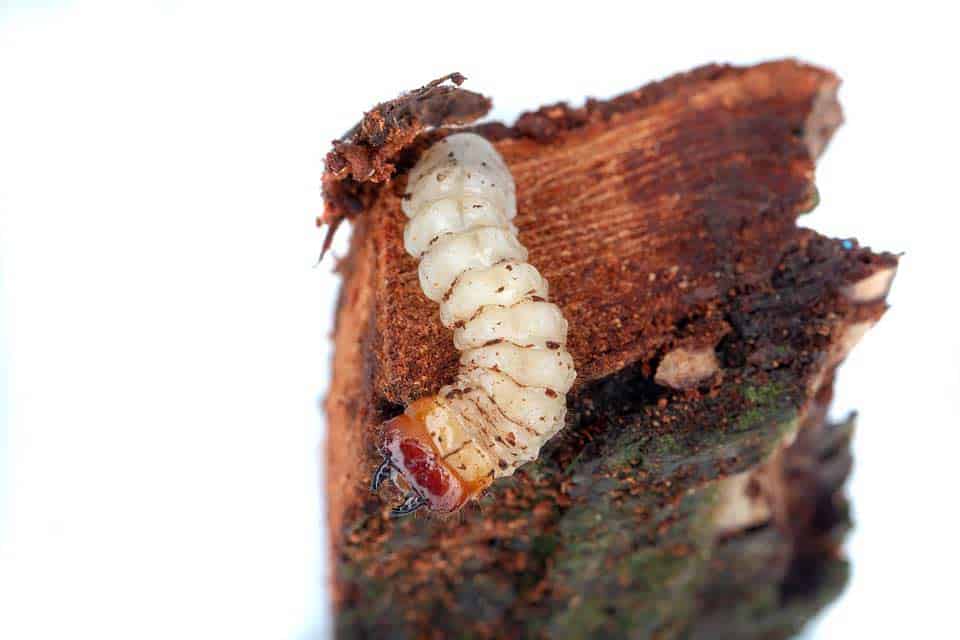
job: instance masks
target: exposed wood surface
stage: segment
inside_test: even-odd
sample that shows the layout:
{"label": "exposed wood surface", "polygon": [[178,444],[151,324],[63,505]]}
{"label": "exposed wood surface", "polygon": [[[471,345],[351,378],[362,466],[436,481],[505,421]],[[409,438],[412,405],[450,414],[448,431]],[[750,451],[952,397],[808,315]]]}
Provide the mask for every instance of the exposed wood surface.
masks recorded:
{"label": "exposed wood surface", "polygon": [[[814,160],[808,145],[808,127],[820,131],[825,125],[813,121],[816,105],[837,88],[837,78],[819,69],[788,62],[743,69],[728,69],[703,78],[694,73],[690,82],[644,106],[595,119],[573,129],[553,133],[547,143],[526,137],[501,139],[497,144],[517,181],[520,241],[530,250],[530,260],[550,282],[552,300],[561,306],[570,324],[569,346],[582,384],[610,374],[634,362],[654,359],[680,338],[677,325],[694,319],[720,338],[729,293],[769,274],[786,249],[797,242],[796,216],[812,204]],[[436,312],[419,290],[415,260],[405,254],[399,241],[405,221],[400,209],[403,175],[388,189],[382,189],[370,212],[378,254],[378,392],[400,404],[435,390],[452,377],[458,355]]]}

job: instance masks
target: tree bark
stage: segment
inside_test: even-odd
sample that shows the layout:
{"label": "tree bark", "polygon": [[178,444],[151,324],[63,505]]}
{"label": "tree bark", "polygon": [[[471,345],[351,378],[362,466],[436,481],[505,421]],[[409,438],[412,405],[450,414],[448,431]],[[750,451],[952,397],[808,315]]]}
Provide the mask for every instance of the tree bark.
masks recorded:
{"label": "tree bark", "polygon": [[422,395],[435,392],[455,371],[456,353],[434,305],[418,291],[415,262],[402,249],[400,201],[407,171],[426,144],[487,111],[489,101],[457,87],[426,88],[375,107],[328,156],[325,223],[354,222],[350,252],[337,264],[343,278],[335,335],[334,377],[327,399],[329,513],[337,635],[343,638],[785,637],[841,590],[847,570],[838,550],[848,523],[841,487],[849,462],[849,426],[825,424],[834,370],[866,328],[880,318],[897,258],[797,227],[797,216],[815,206],[814,162],[841,121],[834,74],[789,60],[743,68],[708,66],[581,109],[556,104],[522,116],[513,126],[493,123],[473,127],[495,143],[517,180],[519,236],[571,325],[568,344],[580,376],[570,395],[567,428],[546,446],[539,460],[495,483],[483,498],[454,517],[387,518],[393,496],[369,494],[379,424]]}

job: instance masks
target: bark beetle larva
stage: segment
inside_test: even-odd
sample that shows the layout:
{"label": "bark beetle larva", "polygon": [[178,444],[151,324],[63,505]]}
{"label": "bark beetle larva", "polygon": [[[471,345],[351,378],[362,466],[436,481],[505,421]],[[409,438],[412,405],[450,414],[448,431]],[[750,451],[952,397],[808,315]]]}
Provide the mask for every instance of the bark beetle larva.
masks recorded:
{"label": "bark beetle larva", "polygon": [[419,260],[419,279],[425,295],[440,305],[441,322],[454,330],[454,345],[462,352],[457,378],[434,396],[412,402],[403,414],[384,423],[380,448],[385,459],[373,475],[372,488],[375,492],[387,477],[407,494],[403,502],[391,512],[398,517],[425,506],[434,511],[454,513],[498,478],[512,475],[520,465],[536,459],[543,444],[564,426],[567,393],[576,376],[573,360],[565,348],[567,323],[557,306],[547,301],[548,284],[527,260],[527,251],[517,239],[515,186],[508,168],[493,146],[478,134],[453,134],[429,148],[411,172],[401,206],[409,219],[404,231],[404,249]]}

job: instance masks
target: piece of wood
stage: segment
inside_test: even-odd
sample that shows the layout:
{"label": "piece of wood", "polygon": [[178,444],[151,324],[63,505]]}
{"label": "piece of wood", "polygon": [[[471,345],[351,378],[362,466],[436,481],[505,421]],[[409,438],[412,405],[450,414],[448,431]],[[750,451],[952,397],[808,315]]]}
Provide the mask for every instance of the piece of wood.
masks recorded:
{"label": "piece of wood", "polygon": [[[378,424],[417,397],[433,392],[453,376],[456,356],[449,331],[440,326],[436,307],[418,291],[415,262],[402,251],[400,202],[407,170],[428,142],[445,134],[446,113],[480,115],[477,96],[451,87],[432,116],[397,119],[379,139],[407,141],[388,152],[354,129],[346,142],[362,149],[360,175],[338,163],[325,177],[326,222],[334,226],[348,216],[355,223],[350,252],[339,264],[344,281],[337,318],[334,377],[326,403],[329,422],[328,479],[337,635],[347,638],[492,637],[677,637],[700,629],[719,586],[710,572],[711,559],[749,555],[736,544],[718,545],[719,483],[732,474],[755,473],[788,563],[813,550],[829,559],[837,547],[811,529],[792,529],[811,504],[784,488],[791,472],[790,442],[815,452],[818,417],[836,368],[860,330],[876,321],[886,308],[883,297],[850,297],[850,286],[896,266],[896,258],[796,227],[796,217],[815,203],[814,161],[840,120],[835,75],[788,60],[746,68],[710,66],[604,102],[591,101],[577,110],[558,104],[521,117],[513,127],[495,123],[474,127],[495,142],[517,180],[520,237],[570,323],[569,346],[581,375],[571,395],[568,427],[546,447],[539,461],[496,483],[484,498],[454,517],[387,518],[390,497],[369,494]],[[714,349],[719,370],[685,390],[657,384],[653,378],[663,357],[679,348]],[[777,585],[760,577],[747,579],[764,593]]]}
{"label": "piece of wood", "polygon": [[758,526],[717,540],[697,600],[697,611],[684,635],[692,639],[735,638],[786,638],[798,633],[804,624],[842,591],[849,573],[847,562],[839,556],[838,549],[851,525],[848,504],[842,490],[851,467],[850,442],[854,425],[853,417],[837,425],[826,421],[826,405],[814,402],[795,442],[785,450],[781,463],[786,474],[784,507],[791,511],[782,526]]}

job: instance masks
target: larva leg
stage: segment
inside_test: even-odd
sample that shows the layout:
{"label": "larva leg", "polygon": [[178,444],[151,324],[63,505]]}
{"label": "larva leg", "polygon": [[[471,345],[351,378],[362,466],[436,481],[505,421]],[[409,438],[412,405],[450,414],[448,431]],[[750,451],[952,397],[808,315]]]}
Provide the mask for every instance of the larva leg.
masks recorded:
{"label": "larva leg", "polygon": [[382,483],[396,472],[395,468],[391,464],[390,459],[385,457],[374,473],[371,484],[371,492],[377,492]]}
{"label": "larva leg", "polygon": [[400,505],[391,510],[391,517],[400,517],[415,512],[420,508],[428,504],[428,500],[419,494],[413,493],[409,493]]}
{"label": "larva leg", "polygon": [[454,344],[462,353],[458,377],[435,396],[417,400],[401,415],[383,424],[380,447],[385,459],[374,474],[371,487],[375,492],[388,477],[406,494],[402,504],[392,511],[393,516],[405,515],[425,506],[433,511],[454,512],[479,494],[497,478],[511,475],[520,465],[536,459],[543,444],[563,427],[566,394],[576,376],[571,358],[565,348],[567,325],[558,307],[546,301],[548,284],[530,263],[511,220],[517,215],[513,179],[501,157],[485,139],[473,134],[455,134],[430,147],[410,173],[402,210],[410,219],[404,233],[404,246],[410,254],[420,259],[419,280],[426,297],[440,304],[441,322],[454,329]]}

